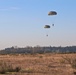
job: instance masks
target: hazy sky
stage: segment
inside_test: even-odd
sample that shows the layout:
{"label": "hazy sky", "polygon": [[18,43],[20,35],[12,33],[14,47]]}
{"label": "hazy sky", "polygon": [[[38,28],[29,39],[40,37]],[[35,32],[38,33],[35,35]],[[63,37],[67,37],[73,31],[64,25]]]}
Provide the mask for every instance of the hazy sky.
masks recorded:
{"label": "hazy sky", "polygon": [[[13,46],[23,47],[30,46],[34,46],[38,45],[43,46],[69,46],[76,45],[76,0],[0,0],[0,49],[2,49]],[[48,12],[53,10],[57,12],[57,15],[55,16],[48,16]],[[53,21],[55,25],[53,26],[49,29],[44,29],[44,27],[46,24],[50,24],[51,27],[52,21]],[[49,36],[47,37],[46,38],[46,34],[47,32]]]}

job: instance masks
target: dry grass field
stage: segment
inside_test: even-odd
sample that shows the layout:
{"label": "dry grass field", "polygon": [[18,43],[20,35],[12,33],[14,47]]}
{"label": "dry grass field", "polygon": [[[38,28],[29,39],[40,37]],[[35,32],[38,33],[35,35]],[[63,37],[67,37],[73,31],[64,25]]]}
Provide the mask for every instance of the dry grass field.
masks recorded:
{"label": "dry grass field", "polygon": [[1,68],[0,69],[1,70],[3,68],[7,68],[6,64],[9,66],[11,65],[14,69],[16,67],[20,68],[20,71],[18,72],[7,72],[4,74],[0,74],[1,75],[75,75],[73,73],[74,69],[72,68],[70,64],[70,63],[66,60],[71,59],[69,60],[74,59],[76,58],[76,54],[53,54],[47,53],[45,54],[40,54],[30,55],[32,54],[24,55],[19,55],[21,54],[17,55],[19,54],[15,55],[0,55],[0,64],[1,62],[0,66],[1,67],[1,65],[3,63],[7,63],[5,64],[4,64],[2,68]]}

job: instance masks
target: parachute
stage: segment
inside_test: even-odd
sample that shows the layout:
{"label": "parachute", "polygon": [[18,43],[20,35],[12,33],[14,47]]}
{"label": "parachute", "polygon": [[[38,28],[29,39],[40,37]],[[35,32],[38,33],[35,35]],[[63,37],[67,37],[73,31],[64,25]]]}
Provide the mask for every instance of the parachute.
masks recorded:
{"label": "parachute", "polygon": [[50,16],[57,15],[57,12],[53,11],[50,11],[48,14],[49,16],[52,15]]}
{"label": "parachute", "polygon": [[50,26],[49,25],[45,25],[44,28],[50,28]]}
{"label": "parachute", "polygon": [[58,14],[57,13],[56,11],[50,11],[48,14],[48,16],[54,16],[52,17],[51,20],[52,26],[54,26],[55,17],[53,17]]}
{"label": "parachute", "polygon": [[[45,25],[44,28],[49,29],[50,27],[50,25]],[[47,37],[48,35],[48,31],[46,35]]]}

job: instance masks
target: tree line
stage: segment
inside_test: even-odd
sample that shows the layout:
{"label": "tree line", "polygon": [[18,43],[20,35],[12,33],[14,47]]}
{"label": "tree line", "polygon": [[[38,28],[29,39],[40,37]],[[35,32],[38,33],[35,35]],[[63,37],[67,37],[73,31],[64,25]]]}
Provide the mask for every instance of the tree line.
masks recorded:
{"label": "tree line", "polygon": [[0,54],[17,54],[15,53],[20,54],[30,54],[41,53],[39,54],[46,53],[76,53],[76,46],[72,46],[60,47],[62,46],[57,47],[53,46],[54,47],[50,46],[45,47],[37,46],[33,47],[29,46],[22,48],[20,48],[16,46],[15,47],[13,46],[9,48],[5,48],[4,50],[0,50]]}

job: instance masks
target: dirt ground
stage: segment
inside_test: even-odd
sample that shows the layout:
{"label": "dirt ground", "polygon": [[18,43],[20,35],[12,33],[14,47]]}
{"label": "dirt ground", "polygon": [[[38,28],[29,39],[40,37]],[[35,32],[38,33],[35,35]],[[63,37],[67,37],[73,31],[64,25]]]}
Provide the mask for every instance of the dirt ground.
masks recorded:
{"label": "dirt ground", "polygon": [[46,54],[38,54],[32,55],[30,54],[26,55],[22,54],[24,55],[19,54],[11,55],[0,55],[0,62],[4,62],[8,64],[10,64],[14,67],[19,66],[17,67],[21,67],[21,70],[18,72],[12,72],[5,74],[0,74],[1,75],[75,75],[73,74],[74,70],[66,59],[66,58],[69,59],[69,58],[72,59],[76,58],[76,54],[54,54],[48,53]]}

